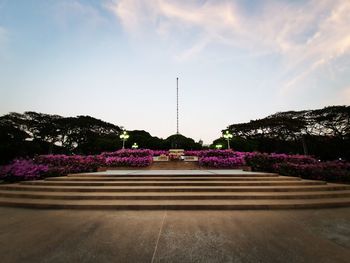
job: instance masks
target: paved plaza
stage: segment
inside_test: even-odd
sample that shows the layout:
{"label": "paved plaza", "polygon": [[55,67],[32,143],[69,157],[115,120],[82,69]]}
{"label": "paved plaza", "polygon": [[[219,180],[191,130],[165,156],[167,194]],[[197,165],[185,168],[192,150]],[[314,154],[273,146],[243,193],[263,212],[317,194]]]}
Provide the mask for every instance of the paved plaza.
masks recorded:
{"label": "paved plaza", "polygon": [[349,262],[350,254],[350,208],[307,210],[249,211],[104,211],[54,210],[41,210],[17,208],[0,208],[0,250],[2,263],[27,262],[142,262],[281,262],[321,262]]}

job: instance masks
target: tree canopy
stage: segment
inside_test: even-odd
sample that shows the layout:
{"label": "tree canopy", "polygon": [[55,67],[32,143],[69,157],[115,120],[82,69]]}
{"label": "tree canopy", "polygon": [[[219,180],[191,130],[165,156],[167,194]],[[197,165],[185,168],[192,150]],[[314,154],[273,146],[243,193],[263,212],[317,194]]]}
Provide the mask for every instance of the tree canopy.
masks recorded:
{"label": "tree canopy", "polygon": [[252,120],[249,122],[229,125],[227,129],[234,135],[233,145],[241,149],[248,148],[255,150],[271,152],[308,153],[327,159],[333,159],[338,157],[349,158],[350,156],[349,148],[350,134],[350,106],[332,106],[321,109],[313,110],[279,112],[262,119]]}
{"label": "tree canopy", "polygon": [[[88,116],[66,117],[29,111],[22,113],[10,113],[0,117],[0,149],[1,163],[7,162],[16,157],[29,157],[38,154],[64,153],[69,154],[97,154],[106,151],[114,151],[122,147],[122,142],[119,136],[122,132],[122,128],[116,125]],[[186,149],[200,149],[201,145],[197,143],[192,139],[181,135],[175,135],[165,139],[158,138],[143,130],[128,131],[130,136],[128,140],[125,144],[128,149],[135,141],[140,148],[157,149],[168,149],[174,147],[176,142],[179,147]]]}

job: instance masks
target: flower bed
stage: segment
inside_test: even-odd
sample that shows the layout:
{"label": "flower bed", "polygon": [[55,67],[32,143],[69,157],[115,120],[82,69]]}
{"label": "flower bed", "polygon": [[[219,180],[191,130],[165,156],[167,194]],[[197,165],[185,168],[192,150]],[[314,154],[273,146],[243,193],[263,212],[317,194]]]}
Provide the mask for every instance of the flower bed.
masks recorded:
{"label": "flower bed", "polygon": [[167,156],[169,155],[169,151],[161,150],[152,150],[151,152],[153,156]]}
{"label": "flower bed", "polygon": [[318,163],[300,164],[292,163],[288,162],[276,164],[275,167],[275,171],[282,175],[291,176],[298,176],[305,179],[310,179],[330,181],[337,182],[350,182],[350,164],[348,163],[336,161],[331,161],[329,162]]}
{"label": "flower bed", "polygon": [[152,160],[152,156],[148,156],[144,157],[110,157],[106,158],[106,165],[112,167],[146,167],[151,165],[153,158]]}
{"label": "flower bed", "polygon": [[49,167],[46,165],[40,164],[36,164],[32,161],[30,160],[20,159],[16,159],[11,163],[7,165],[1,167],[0,172],[0,178],[4,180],[11,181],[30,180],[39,179],[49,171]]}
{"label": "flower bed", "polygon": [[105,165],[105,158],[99,155],[95,156],[87,156],[75,155],[71,156],[65,155],[41,155],[34,158],[34,162],[38,164],[43,164],[48,165],[49,169],[47,176],[52,176],[65,175],[70,173],[74,173],[91,172],[97,171],[98,167]]}
{"label": "flower bed", "polygon": [[[336,161],[332,162],[320,162],[314,158],[309,156],[299,155],[275,154],[242,152],[238,152],[230,150],[208,150],[206,151],[185,151],[185,156],[198,156],[200,166],[208,168],[229,169],[239,168],[246,165],[251,166],[252,170],[257,171],[276,172],[282,175],[297,176],[308,179],[316,179],[332,181],[350,182],[350,164],[345,162]],[[8,181],[31,180],[51,176],[60,176],[72,173],[94,172],[100,167],[146,167],[151,165],[153,160],[152,156],[164,155],[168,151],[155,151],[143,150],[123,150],[95,155],[86,156],[78,155],[45,155],[37,156],[32,160],[18,159],[7,165],[0,167],[0,178]]]}
{"label": "flower bed", "polygon": [[226,158],[218,157],[203,157],[199,159],[199,165],[204,167],[213,168],[219,168],[223,169],[236,168],[243,166],[245,164],[244,159],[245,158],[239,157],[230,157]]}
{"label": "flower bed", "polygon": [[197,155],[199,158],[199,165],[204,167],[213,168],[225,169],[236,168],[241,167],[245,165],[245,159],[246,153],[240,152],[236,152],[232,150],[210,150],[206,151],[199,151]]}
{"label": "flower bed", "polygon": [[236,157],[236,153],[238,153],[233,151],[234,150],[208,150],[206,151],[200,151],[198,155],[200,158],[211,157],[225,158]]}
{"label": "flower bed", "polygon": [[275,153],[270,154],[264,153],[251,153],[246,155],[245,156],[245,160],[247,165],[251,167],[253,171],[258,171],[275,172],[275,165],[281,163],[307,164],[311,164],[318,163],[318,161],[314,158],[310,156],[300,155],[275,154]]}
{"label": "flower bed", "polygon": [[129,149],[124,149],[113,152],[105,152],[100,155],[106,158],[109,157],[146,157],[154,155],[152,154],[154,153],[150,150],[146,149],[133,150]]}

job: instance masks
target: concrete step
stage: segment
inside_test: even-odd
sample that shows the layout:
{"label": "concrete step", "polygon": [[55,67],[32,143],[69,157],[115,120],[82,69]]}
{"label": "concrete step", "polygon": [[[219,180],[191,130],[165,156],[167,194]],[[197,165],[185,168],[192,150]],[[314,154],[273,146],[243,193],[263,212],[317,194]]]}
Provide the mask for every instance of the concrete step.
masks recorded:
{"label": "concrete step", "polygon": [[150,193],[135,192],[119,193],[98,193],[94,192],[90,193],[72,192],[47,192],[25,191],[6,191],[2,190],[0,193],[0,197],[15,198],[45,199],[64,200],[216,200],[218,199],[223,200],[227,199],[229,200],[233,199],[242,200],[253,200],[298,199],[345,198],[350,196],[350,190],[346,191],[331,191],[299,192],[274,192],[270,193],[258,192],[231,193],[223,192],[199,192],[187,193],[180,192],[164,193],[160,192]]}
{"label": "concrete step", "polygon": [[260,209],[293,209],[297,208],[301,209],[314,208],[343,207],[350,206],[350,198],[316,199],[294,200],[102,200],[57,200],[35,199],[13,198],[8,198],[2,197],[0,200],[0,205],[4,206],[19,207],[42,208],[82,209],[103,209],[126,210],[203,210],[232,210],[247,209],[251,210]]}
{"label": "concrete step", "polygon": [[160,176],[148,177],[137,177],[135,176],[131,177],[119,176],[97,177],[69,177],[66,176],[62,177],[50,177],[45,179],[45,181],[97,181],[101,182],[110,181],[188,181],[246,181],[298,181],[302,179],[298,177],[289,177],[285,176],[271,177],[228,177],[227,176],[223,177],[222,176],[218,177],[202,177],[198,176],[194,177],[193,176],[171,177]]}
{"label": "concrete step", "polygon": [[186,176],[213,177],[220,177],[224,176],[233,177],[278,177],[279,175],[275,173],[252,173],[248,172],[242,173],[230,173],[229,171],[225,172],[218,172],[217,174],[208,172],[204,173],[203,171],[193,171],[188,173],[181,171],[176,172],[172,171],[173,172],[161,171],[153,171],[151,170],[146,172],[124,171],[110,171],[106,172],[86,173],[68,174],[67,177],[114,177],[118,176],[137,177],[182,177]]}
{"label": "concrete step", "polygon": [[55,186],[131,186],[164,186],[168,187],[185,186],[294,186],[317,185],[323,185],[326,183],[322,181],[301,180],[297,181],[208,181],[192,181],[188,180],[184,181],[162,181],[164,182],[156,181],[102,181],[85,181],[81,182],[73,181],[57,181],[38,180],[34,181],[25,181],[20,183],[26,185],[32,185]]}
{"label": "concrete step", "polygon": [[332,184],[310,185],[277,186],[157,186],[159,187],[153,186],[71,186],[46,185],[14,184],[8,184],[6,185],[0,185],[0,190],[25,191],[34,191],[57,192],[98,192],[102,193],[109,192],[182,192],[300,192],[323,191],[350,190],[350,185]]}

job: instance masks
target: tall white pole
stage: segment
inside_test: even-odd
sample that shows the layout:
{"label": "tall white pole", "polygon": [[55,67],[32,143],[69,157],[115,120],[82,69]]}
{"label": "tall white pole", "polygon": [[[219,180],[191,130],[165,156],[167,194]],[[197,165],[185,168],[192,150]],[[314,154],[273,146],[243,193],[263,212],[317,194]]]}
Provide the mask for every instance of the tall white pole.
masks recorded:
{"label": "tall white pole", "polygon": [[176,94],[177,98],[177,134],[179,134],[179,96],[178,81],[178,76],[177,78],[177,87],[176,92],[177,90],[177,96]]}

